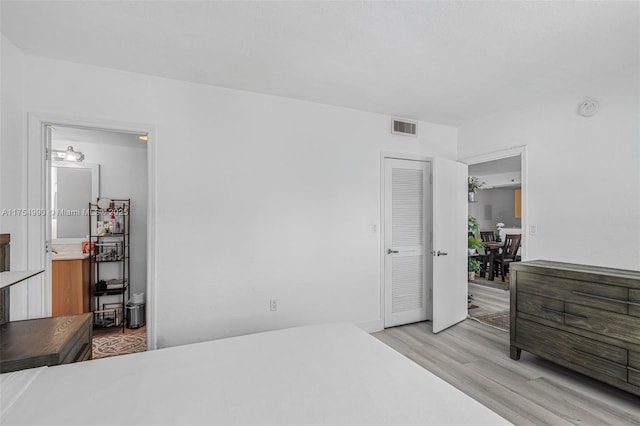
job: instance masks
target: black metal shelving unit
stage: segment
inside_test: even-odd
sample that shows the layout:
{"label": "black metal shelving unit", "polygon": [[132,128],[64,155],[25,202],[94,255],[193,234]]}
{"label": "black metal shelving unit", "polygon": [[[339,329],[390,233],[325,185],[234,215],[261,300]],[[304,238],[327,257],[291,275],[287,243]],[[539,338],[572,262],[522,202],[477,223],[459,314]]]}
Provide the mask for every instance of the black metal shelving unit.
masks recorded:
{"label": "black metal shelving unit", "polygon": [[[91,268],[94,272],[94,283],[92,283],[92,309],[94,316],[94,328],[113,328],[120,327],[124,334],[126,318],[125,304],[130,297],[130,199],[119,199],[102,197],[89,204],[89,236]],[[118,296],[116,302],[104,303],[104,298],[108,296]]]}

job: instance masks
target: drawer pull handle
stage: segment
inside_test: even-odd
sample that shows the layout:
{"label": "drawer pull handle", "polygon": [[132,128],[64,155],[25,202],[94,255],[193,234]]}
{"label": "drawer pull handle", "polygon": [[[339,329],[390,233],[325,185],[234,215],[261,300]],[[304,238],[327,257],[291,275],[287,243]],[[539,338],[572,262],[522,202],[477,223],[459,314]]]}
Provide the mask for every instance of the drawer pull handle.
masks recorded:
{"label": "drawer pull handle", "polygon": [[627,366],[627,368],[628,370],[633,372],[636,373],[640,374],[640,370],[637,369],[629,366]]}
{"label": "drawer pull handle", "polygon": [[640,307],[640,303],[631,302],[631,301],[622,300],[614,298],[598,295],[588,293],[575,290],[571,292],[576,295],[594,298],[596,299],[618,303],[635,306]]}
{"label": "drawer pull handle", "polygon": [[542,306],[541,309],[554,313],[562,315],[565,313],[562,311],[561,311],[549,308]]}
{"label": "drawer pull handle", "polygon": [[588,318],[586,317],[573,314],[549,308],[542,306],[541,308],[544,310],[561,315],[572,317],[580,319],[587,320]]}
{"label": "drawer pull handle", "polygon": [[625,365],[616,362],[588,352],[572,347],[572,351],[573,350],[578,353],[585,356],[599,361],[604,362],[617,367],[626,368],[630,368]]}
{"label": "drawer pull handle", "polygon": [[572,314],[564,312],[563,315],[570,317],[576,318],[578,319],[587,320],[588,318],[584,316]]}

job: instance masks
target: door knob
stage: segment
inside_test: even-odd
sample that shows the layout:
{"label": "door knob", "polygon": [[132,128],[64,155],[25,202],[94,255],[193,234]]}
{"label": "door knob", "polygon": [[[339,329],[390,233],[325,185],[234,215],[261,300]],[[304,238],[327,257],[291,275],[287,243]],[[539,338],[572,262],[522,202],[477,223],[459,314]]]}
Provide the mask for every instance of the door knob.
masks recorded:
{"label": "door knob", "polygon": [[396,250],[393,250],[389,248],[388,250],[387,248],[387,254],[398,253],[400,252]]}
{"label": "door knob", "polygon": [[437,251],[437,256],[444,256],[449,254],[446,252]]}

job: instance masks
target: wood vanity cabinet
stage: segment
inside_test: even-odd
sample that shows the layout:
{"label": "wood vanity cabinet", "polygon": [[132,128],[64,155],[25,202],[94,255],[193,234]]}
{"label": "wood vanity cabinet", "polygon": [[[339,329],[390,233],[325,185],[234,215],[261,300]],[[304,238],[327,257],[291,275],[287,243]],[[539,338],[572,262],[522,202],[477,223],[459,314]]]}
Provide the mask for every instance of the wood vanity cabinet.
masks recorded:
{"label": "wood vanity cabinet", "polygon": [[87,259],[61,260],[53,260],[52,265],[52,316],[71,315],[92,312],[91,302],[92,298],[93,276],[88,257]]}
{"label": "wood vanity cabinet", "polygon": [[634,394],[640,396],[640,272],[616,269],[547,261],[513,262],[510,267],[511,281],[510,355],[512,359],[520,359],[521,349]]}

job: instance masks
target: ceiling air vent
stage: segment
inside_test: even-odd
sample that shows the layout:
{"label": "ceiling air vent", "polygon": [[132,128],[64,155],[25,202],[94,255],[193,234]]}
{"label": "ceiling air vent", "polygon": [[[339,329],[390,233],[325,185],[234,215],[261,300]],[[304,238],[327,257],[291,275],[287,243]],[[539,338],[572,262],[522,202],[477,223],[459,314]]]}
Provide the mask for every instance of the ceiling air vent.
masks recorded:
{"label": "ceiling air vent", "polygon": [[417,136],[417,122],[409,120],[404,119],[392,118],[392,122],[391,131],[394,134],[412,136]]}

